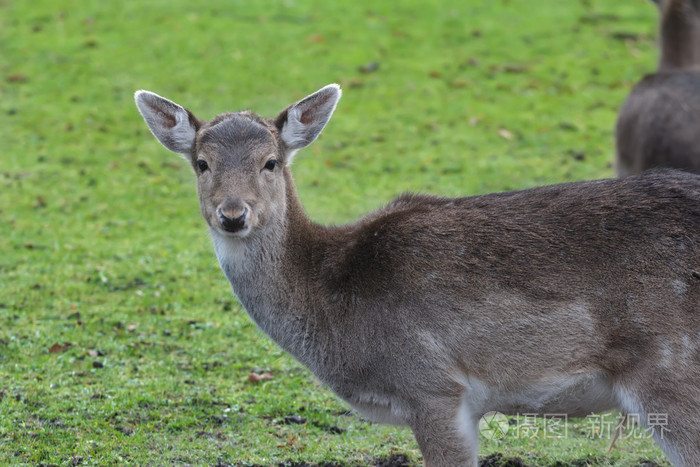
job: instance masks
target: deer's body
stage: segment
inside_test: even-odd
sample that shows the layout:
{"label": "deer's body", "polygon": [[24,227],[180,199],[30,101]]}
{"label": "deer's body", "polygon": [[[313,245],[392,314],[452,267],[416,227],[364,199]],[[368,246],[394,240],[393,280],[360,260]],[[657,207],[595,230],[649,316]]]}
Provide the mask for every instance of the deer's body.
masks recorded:
{"label": "deer's body", "polygon": [[[656,439],[677,465],[700,465],[700,176],[668,170],[625,179],[574,183],[514,192],[455,199],[407,194],[355,223],[333,228],[311,223],[298,200],[288,163],[296,150],[312,142],[329,119],[339,95],[337,88],[327,87],[284,111],[276,120],[264,120],[247,113],[231,114],[203,124],[182,108],[151,93],[138,93],[137,102],[152,131],[168,148],[187,155],[197,171],[201,205],[221,267],[244,307],[260,328],[356,409],[376,420],[411,426],[428,466],[477,465],[477,422],[485,412],[585,415],[617,407],[634,414],[668,413],[668,430]],[[172,134],[173,128],[180,134],[192,134],[192,141],[183,145]]]}
{"label": "deer's body", "polygon": [[657,72],[644,77],[631,92],[621,110],[618,118],[616,135],[617,145],[617,173],[622,176],[638,173],[651,168],[660,167],[675,168],[700,174],[700,134],[697,130],[700,126],[700,2],[696,0],[656,0],[660,13],[659,41],[661,53]]}

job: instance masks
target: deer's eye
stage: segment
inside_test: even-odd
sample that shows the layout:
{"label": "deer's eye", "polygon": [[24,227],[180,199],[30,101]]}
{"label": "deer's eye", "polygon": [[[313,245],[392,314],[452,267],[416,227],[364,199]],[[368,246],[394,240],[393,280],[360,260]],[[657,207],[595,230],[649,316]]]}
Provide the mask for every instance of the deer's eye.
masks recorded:
{"label": "deer's eye", "polygon": [[206,161],[202,159],[198,159],[196,162],[197,167],[199,168],[200,172],[204,172],[204,171],[208,170],[209,167]]}
{"label": "deer's eye", "polygon": [[267,161],[264,167],[264,169],[269,171],[273,171],[276,166],[277,166],[278,162],[278,161],[274,159],[270,159],[272,160]]}

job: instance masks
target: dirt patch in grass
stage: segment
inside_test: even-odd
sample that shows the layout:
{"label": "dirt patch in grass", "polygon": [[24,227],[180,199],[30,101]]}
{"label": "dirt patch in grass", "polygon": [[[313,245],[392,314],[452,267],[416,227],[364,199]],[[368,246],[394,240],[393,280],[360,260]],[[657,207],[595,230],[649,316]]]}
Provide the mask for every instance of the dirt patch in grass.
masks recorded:
{"label": "dirt patch in grass", "polygon": [[480,467],[529,467],[523,461],[520,457],[506,457],[499,453],[496,453],[483,459],[479,463]]}

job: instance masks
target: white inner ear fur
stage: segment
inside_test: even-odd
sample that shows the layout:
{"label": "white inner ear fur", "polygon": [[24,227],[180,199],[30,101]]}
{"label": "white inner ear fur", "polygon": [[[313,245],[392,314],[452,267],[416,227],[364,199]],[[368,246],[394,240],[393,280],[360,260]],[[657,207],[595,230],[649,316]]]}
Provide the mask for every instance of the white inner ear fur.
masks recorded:
{"label": "white inner ear fur", "polygon": [[307,145],[305,136],[307,131],[304,124],[300,122],[301,110],[295,106],[288,110],[287,120],[283,127],[281,134],[281,137],[285,143],[290,149],[287,155],[288,157],[288,166],[295,153],[301,148]]}
{"label": "white inner ear fur", "polygon": [[[135,93],[135,99],[138,109],[152,133],[167,149],[180,154],[187,159],[189,159],[194,143],[196,132],[194,127],[190,124],[188,112],[181,106],[152,92],[141,90]],[[172,126],[172,119],[176,121]]]}
{"label": "white inner ear fur", "polygon": [[173,141],[175,145],[182,149],[177,151],[176,151],[187,159],[189,159],[193,148],[196,135],[196,130],[190,125],[188,113],[181,107],[176,114],[176,124],[173,128]]}
{"label": "white inner ear fur", "polygon": [[[336,83],[326,86],[315,93],[303,99],[288,109],[287,118],[280,135],[287,147],[287,165],[291,165],[294,156],[298,150],[311,144],[319,135],[331,117],[342,94],[340,87]],[[311,119],[308,123],[300,122],[305,112],[312,112]]]}

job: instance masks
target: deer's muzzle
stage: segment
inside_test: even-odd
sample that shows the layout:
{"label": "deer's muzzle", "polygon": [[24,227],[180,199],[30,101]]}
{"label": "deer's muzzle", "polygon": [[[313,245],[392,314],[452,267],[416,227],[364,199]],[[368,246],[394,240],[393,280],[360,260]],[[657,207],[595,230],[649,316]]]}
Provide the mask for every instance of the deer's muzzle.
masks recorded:
{"label": "deer's muzzle", "polygon": [[226,206],[217,208],[217,216],[222,229],[228,232],[233,233],[239,232],[247,227],[247,223],[250,211],[248,207],[244,205],[243,205],[232,208]]}

